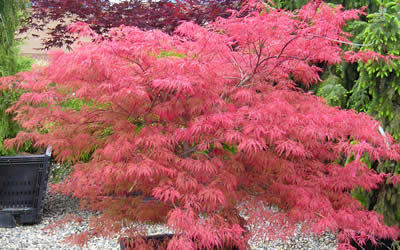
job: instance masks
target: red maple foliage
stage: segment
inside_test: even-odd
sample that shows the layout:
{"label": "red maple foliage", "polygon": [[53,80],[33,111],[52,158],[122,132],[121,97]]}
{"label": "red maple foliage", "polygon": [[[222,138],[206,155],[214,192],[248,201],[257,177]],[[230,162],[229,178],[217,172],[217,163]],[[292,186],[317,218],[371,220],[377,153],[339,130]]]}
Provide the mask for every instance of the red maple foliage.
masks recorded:
{"label": "red maple foliage", "polygon": [[[27,91],[11,110],[26,130],[7,142],[10,147],[31,139],[38,145],[52,145],[58,161],[74,161],[73,171],[64,183],[56,187],[58,191],[80,198],[85,207],[104,212],[80,239],[118,231],[133,222],[165,223],[176,232],[167,249],[193,249],[228,243],[245,248],[250,236],[268,234],[269,238],[290,236],[298,222],[302,222],[304,232],[322,233],[328,230],[338,233],[341,248],[349,248],[351,238],[362,244],[366,239],[399,237],[399,228],[384,226],[382,216],[366,210],[349,192],[358,186],[370,191],[388,178],[385,174],[378,174],[361,162],[360,155],[368,154],[371,160],[399,159],[399,147],[388,134],[385,139],[378,131],[378,122],[366,114],[330,107],[320,98],[298,88],[298,83],[308,87],[320,81],[318,63],[338,64],[346,57],[340,46],[342,41],[348,42],[348,35],[342,30],[347,20],[357,18],[362,12],[358,10],[345,11],[339,7],[333,8],[320,1],[312,1],[296,13],[275,9],[266,9],[262,3],[249,3],[226,19],[221,18],[206,28],[187,21],[179,26],[173,36],[157,30],[143,31],[138,28],[123,26],[109,30],[109,39],[83,44],[71,53],[55,52],[49,65],[19,75],[21,82],[19,86]],[[379,55],[351,54],[351,60],[365,60],[365,56],[379,61]],[[80,154],[92,154],[88,162],[80,161]],[[66,104],[82,100],[80,106],[73,109]],[[83,23],[73,29],[90,33]],[[346,166],[343,158],[355,159]],[[279,207],[278,211],[265,208],[269,206]],[[249,225],[261,225],[249,231]],[[137,227],[129,229],[140,231]]]}
{"label": "red maple foliage", "polygon": [[[110,0],[70,0],[66,1],[54,0],[31,0],[32,8],[32,15],[26,20],[29,25],[25,26],[22,32],[30,28],[33,29],[41,30],[45,27],[50,29],[49,33],[50,38],[44,40],[43,43],[45,49],[56,47],[61,47],[65,44],[69,49],[76,37],[67,32],[67,20],[74,22],[82,21],[88,23],[91,29],[98,34],[106,34],[110,29],[121,25],[134,26],[147,30],[152,29],[159,29],[169,33],[173,32],[178,25],[183,21],[191,21],[202,25],[213,20],[217,17],[221,16],[225,17],[229,16],[228,9],[238,9],[240,6],[240,0],[182,0],[170,1],[166,0],[154,1],[121,1],[117,2]],[[58,21],[57,25],[49,28],[47,24],[51,21]]]}

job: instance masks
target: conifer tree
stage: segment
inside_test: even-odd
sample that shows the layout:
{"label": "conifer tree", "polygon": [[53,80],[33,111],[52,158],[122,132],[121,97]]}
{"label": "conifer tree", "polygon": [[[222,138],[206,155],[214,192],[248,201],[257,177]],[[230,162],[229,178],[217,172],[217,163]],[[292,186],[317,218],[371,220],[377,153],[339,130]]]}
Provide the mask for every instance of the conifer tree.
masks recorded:
{"label": "conifer tree", "polygon": [[[32,60],[28,58],[19,56],[18,43],[15,38],[15,33],[20,26],[20,22],[27,13],[26,10],[26,5],[29,1],[21,0],[0,0],[0,76],[6,76],[15,74],[20,71],[29,70]],[[6,155],[16,153],[11,150],[6,150],[3,146],[3,142],[5,138],[14,137],[19,129],[19,126],[12,120],[12,116],[6,113],[5,110],[9,108],[18,98],[20,94],[20,91],[8,90],[0,91],[0,155]]]}
{"label": "conifer tree", "polygon": [[[335,5],[340,5],[342,6],[346,9],[358,9],[363,7],[367,7],[366,11],[370,13],[376,12],[379,8],[380,4],[379,1],[373,0],[356,0],[352,1],[346,0],[324,0],[324,2]],[[309,1],[305,0],[275,0],[277,1],[272,1],[275,7],[290,10],[294,10],[299,9],[303,6]]]}
{"label": "conifer tree", "polygon": [[0,0],[0,76],[4,76],[11,75],[17,73],[17,56],[16,41],[14,37],[16,31],[20,25],[20,21],[23,17],[23,11],[25,8],[25,4],[28,2],[24,0]]}

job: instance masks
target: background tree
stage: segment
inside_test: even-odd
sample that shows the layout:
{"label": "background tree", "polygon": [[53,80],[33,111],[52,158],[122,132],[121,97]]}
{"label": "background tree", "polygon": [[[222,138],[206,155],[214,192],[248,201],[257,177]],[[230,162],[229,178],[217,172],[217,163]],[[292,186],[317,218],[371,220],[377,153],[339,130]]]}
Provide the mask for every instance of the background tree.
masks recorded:
{"label": "background tree", "polygon": [[[27,91],[11,110],[26,130],[7,142],[10,147],[32,139],[37,146],[52,145],[58,161],[74,162],[73,171],[63,184],[55,186],[58,191],[80,198],[84,207],[104,212],[90,230],[75,238],[82,243],[90,237],[109,234],[135,222],[151,223],[164,222],[177,233],[169,243],[169,249],[194,249],[227,243],[245,247],[252,233],[272,237],[284,237],[292,234],[297,223],[303,222],[305,232],[323,233],[327,229],[338,233],[341,248],[349,247],[350,238],[361,244],[367,239],[399,237],[399,228],[383,225],[383,217],[365,209],[350,193],[355,188],[374,189],[383,181],[391,182],[392,178],[385,174],[378,174],[360,160],[365,153],[373,160],[398,159],[400,149],[388,133],[384,138],[378,130],[379,123],[366,114],[337,109],[325,104],[321,98],[302,91],[297,85],[311,86],[319,82],[321,69],[317,64],[337,64],[345,61],[391,60],[370,51],[351,52],[342,50],[337,40],[348,42],[348,35],[342,29],[346,21],[358,17],[360,10],[344,11],[314,0],[295,13],[270,9],[266,11],[263,4],[247,5],[227,19],[221,19],[206,28],[192,23],[185,23],[178,27],[175,37],[156,30],[147,31],[125,26],[112,29],[107,40],[97,39],[78,48],[70,53],[54,52],[49,66],[19,75],[20,87]],[[96,33],[79,22],[70,29],[96,37]],[[128,228],[131,236],[142,232],[139,226]],[[67,108],[69,102],[82,101],[78,108]],[[80,160],[81,154],[90,154],[86,162]],[[277,206],[279,211],[268,210],[264,206]],[[250,232],[248,226],[253,224],[254,230]],[[259,225],[267,219],[270,223]]]}
{"label": "background tree", "polygon": [[[202,25],[214,20],[217,16],[228,17],[227,9],[236,9],[240,7],[240,0],[183,0],[171,1],[165,0],[157,1],[121,0],[123,1],[97,0],[73,0],[65,1],[43,0],[32,0],[32,14],[28,21],[31,27],[37,29],[42,29],[51,21],[57,21],[58,23],[55,27],[50,29],[50,38],[46,40],[43,44],[46,49],[53,47],[61,47],[65,45],[69,48],[75,39],[71,34],[67,32],[67,25],[66,20],[73,22],[80,21],[88,23],[92,29],[98,34],[107,34],[110,28],[117,27],[121,25],[134,26],[147,30],[152,29],[159,29],[170,34],[182,21],[192,21]],[[22,31],[28,29],[27,25]]]}
{"label": "background tree", "polygon": [[[29,1],[23,0],[0,0],[0,77],[14,74],[21,71],[29,70],[32,62],[30,58],[19,56],[18,42],[15,38],[15,33],[20,26],[23,18],[27,16],[26,8]],[[12,116],[6,113],[5,110],[11,106],[18,98],[20,94],[20,91],[8,90],[0,90],[0,155],[6,155],[14,153],[16,152],[12,150],[6,150],[3,146],[4,139],[14,137],[19,129],[19,126],[12,120]]]}
{"label": "background tree", "polygon": [[20,26],[22,19],[27,16],[26,8],[29,1],[23,0],[0,0],[0,76],[12,75],[18,72],[26,66],[26,62],[18,57],[18,51],[17,47],[18,43],[15,39],[15,33]]}
{"label": "background tree", "polygon": [[[354,1],[344,0],[325,0],[323,1],[330,4],[341,5],[346,9],[359,9],[362,7],[368,7],[367,12],[375,12],[377,11],[379,7],[379,3],[375,0],[358,0]],[[307,3],[310,1],[304,0],[275,0],[277,1],[273,1],[273,2],[277,8],[281,8],[289,10],[294,10],[299,9]]]}

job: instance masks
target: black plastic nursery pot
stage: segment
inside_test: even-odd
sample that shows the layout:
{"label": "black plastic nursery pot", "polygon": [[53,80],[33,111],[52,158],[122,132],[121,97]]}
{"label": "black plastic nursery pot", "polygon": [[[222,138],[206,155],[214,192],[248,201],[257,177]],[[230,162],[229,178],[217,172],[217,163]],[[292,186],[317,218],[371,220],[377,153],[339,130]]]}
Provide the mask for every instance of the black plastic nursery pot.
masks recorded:
{"label": "black plastic nursery pot", "polygon": [[51,161],[51,147],[48,147],[45,153],[40,155],[34,155],[12,156],[0,157],[0,227],[14,227],[18,224],[32,224],[39,223],[42,218],[44,201]]}
{"label": "black plastic nursery pot", "polygon": [[[155,235],[147,236],[143,238],[143,242],[147,244],[147,248],[145,249],[155,249],[159,250],[166,249],[166,248],[168,244],[169,240],[171,240],[174,235],[175,234],[158,234],[160,235]],[[132,239],[128,238],[122,238],[120,241],[120,249],[123,250],[132,250],[137,248],[137,247]],[[240,249],[234,246],[232,247],[226,247],[220,248],[216,247],[213,249],[228,250],[236,250]]]}
{"label": "black plastic nursery pot", "polygon": [[[162,234],[158,235],[154,235],[143,237],[143,241],[148,244],[148,247],[150,247],[154,249],[165,249],[167,245],[169,240],[175,235],[172,234]],[[128,238],[122,238],[120,241],[120,246],[121,250],[126,250],[133,249],[137,248],[137,247],[132,239]]]}

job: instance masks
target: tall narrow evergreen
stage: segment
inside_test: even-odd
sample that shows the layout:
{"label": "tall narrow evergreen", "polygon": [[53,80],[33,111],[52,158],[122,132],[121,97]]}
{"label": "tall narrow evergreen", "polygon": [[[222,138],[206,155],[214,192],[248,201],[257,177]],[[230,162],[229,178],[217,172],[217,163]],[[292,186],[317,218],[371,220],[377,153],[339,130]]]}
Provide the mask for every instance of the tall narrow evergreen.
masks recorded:
{"label": "tall narrow evergreen", "polygon": [[[18,43],[15,38],[15,34],[21,23],[22,18],[27,14],[26,7],[30,2],[26,0],[0,0],[0,77],[5,76],[12,75],[20,71],[29,70],[32,60],[30,59],[19,57]],[[7,155],[13,153],[9,150],[5,150],[3,146],[3,139],[8,138],[15,136],[19,128],[16,123],[12,121],[11,116],[4,111],[19,97],[19,92],[9,90],[7,91],[0,91],[0,155]]]}
{"label": "tall narrow evergreen", "polygon": [[28,2],[25,0],[0,0],[0,76],[11,75],[17,73],[17,58],[18,52],[16,48],[17,43],[16,43],[14,35],[20,24],[20,21],[24,14],[25,8]]}

